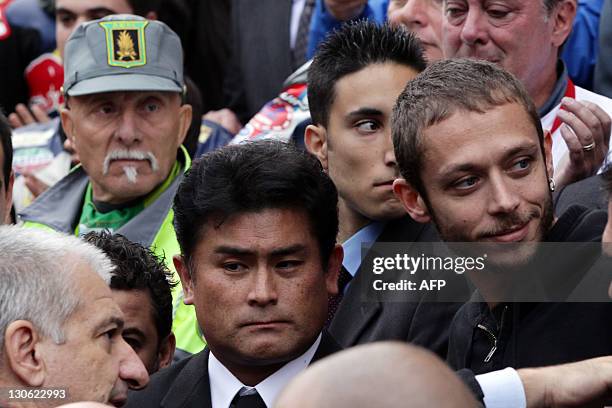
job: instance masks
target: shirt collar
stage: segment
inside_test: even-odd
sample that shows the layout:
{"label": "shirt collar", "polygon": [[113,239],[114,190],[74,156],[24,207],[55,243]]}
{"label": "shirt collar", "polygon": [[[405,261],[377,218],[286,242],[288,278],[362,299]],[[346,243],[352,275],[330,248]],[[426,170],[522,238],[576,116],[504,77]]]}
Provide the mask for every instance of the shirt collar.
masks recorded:
{"label": "shirt collar", "polygon": [[382,222],[371,222],[371,223],[362,228],[342,244],[344,252],[343,266],[354,278],[360,266],[362,260],[361,251],[362,245],[368,249],[373,245],[380,235],[386,223]]}
{"label": "shirt collar", "polygon": [[562,98],[565,96],[567,85],[569,77],[567,68],[563,61],[559,60],[557,67],[557,74],[558,78],[556,83],[550,96],[541,108],[538,109],[538,114],[541,119],[545,116],[561,103]]}
{"label": "shirt collar", "polygon": [[[276,399],[281,391],[289,382],[309,365],[321,341],[321,334],[307,351],[297,358],[289,362],[270,376],[265,379],[254,387],[268,407],[272,407]],[[210,385],[212,408],[228,408],[233,399],[238,391],[244,387],[251,388],[243,384],[210,352],[208,363],[208,368]]]}

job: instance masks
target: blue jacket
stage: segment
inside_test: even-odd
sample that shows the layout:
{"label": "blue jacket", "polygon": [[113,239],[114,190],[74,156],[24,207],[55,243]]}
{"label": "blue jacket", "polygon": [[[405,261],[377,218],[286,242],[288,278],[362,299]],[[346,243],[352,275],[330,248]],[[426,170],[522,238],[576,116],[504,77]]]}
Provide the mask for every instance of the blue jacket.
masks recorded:
{"label": "blue jacket", "polygon": [[[331,31],[338,28],[342,23],[329,14],[325,8],[324,4],[324,0],[317,0],[314,12],[311,21],[308,51],[307,53],[308,59],[313,57],[318,45],[326,36]],[[370,0],[362,12],[356,19],[369,19],[383,23],[386,19],[386,12],[388,4],[388,0]]]}

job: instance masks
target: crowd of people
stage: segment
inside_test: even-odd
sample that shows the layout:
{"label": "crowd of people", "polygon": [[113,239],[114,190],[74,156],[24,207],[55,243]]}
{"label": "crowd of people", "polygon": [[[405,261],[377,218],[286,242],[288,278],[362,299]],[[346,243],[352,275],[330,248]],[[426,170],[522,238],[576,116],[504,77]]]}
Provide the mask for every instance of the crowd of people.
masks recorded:
{"label": "crowd of people", "polygon": [[612,0],[231,0],[217,1],[163,0],[0,0],[0,62],[0,110],[0,408],[8,407],[297,407],[602,407],[612,405],[612,218],[612,167],[608,164],[612,117]]}

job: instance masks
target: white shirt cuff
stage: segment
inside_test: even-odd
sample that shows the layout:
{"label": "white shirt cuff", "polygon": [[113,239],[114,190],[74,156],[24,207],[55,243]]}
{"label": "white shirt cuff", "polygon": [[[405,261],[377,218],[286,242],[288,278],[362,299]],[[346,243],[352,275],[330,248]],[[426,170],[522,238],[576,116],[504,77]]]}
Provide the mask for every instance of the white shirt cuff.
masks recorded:
{"label": "white shirt cuff", "polygon": [[485,405],[486,408],[526,408],[526,397],[522,382],[516,370],[512,368],[506,368],[506,369],[475,376],[483,392]]}

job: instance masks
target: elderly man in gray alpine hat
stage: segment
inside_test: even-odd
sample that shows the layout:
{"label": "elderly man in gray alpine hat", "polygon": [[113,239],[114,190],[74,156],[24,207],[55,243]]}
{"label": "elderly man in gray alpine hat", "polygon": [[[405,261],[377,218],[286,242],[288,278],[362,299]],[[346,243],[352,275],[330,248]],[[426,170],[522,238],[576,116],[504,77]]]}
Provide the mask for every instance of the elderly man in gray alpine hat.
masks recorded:
{"label": "elderly man in gray alpine hat", "polygon": [[[191,121],[191,106],[183,104],[183,54],[179,37],[163,23],[131,15],[112,15],[80,25],[70,37],[65,47],[65,75],[64,90],[66,107],[61,113],[62,125],[80,158],[82,164],[41,196],[20,215],[26,226],[34,226],[82,235],[90,231],[110,230],[166,256],[167,264],[172,269],[171,257],[179,252],[172,223],[171,203],[182,175],[190,166],[190,160],[182,144]],[[182,304],[180,287],[174,292],[176,309],[173,329],[177,339],[177,349],[190,353],[201,351],[203,344],[192,307]]]}

